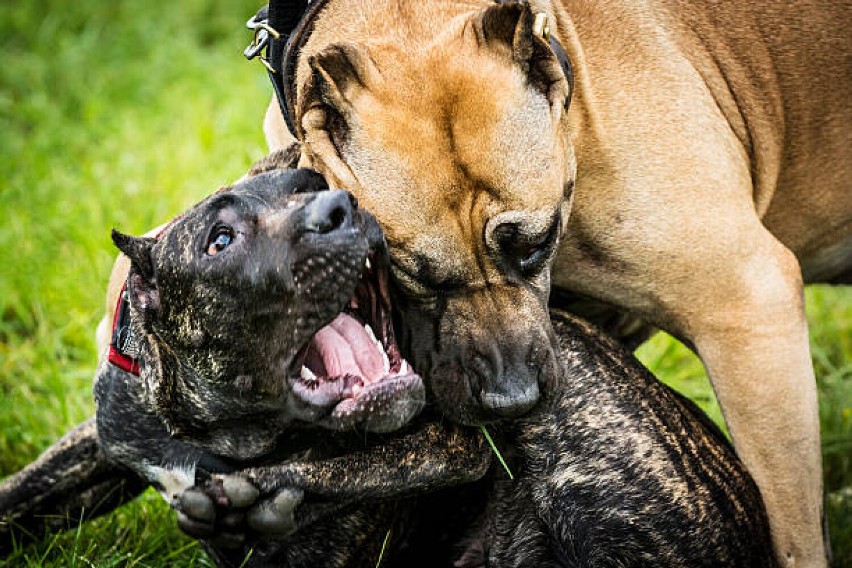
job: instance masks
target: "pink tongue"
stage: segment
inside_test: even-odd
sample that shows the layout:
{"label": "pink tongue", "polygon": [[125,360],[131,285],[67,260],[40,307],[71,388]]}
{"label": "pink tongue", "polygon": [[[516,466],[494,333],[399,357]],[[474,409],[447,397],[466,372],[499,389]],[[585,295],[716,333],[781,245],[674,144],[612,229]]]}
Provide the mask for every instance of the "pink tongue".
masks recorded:
{"label": "pink tongue", "polygon": [[335,377],[349,374],[361,377],[365,383],[377,381],[386,375],[383,362],[383,358],[376,345],[368,335],[362,324],[347,314],[341,314],[330,324],[322,328],[313,338],[312,345],[320,354],[328,377]]}

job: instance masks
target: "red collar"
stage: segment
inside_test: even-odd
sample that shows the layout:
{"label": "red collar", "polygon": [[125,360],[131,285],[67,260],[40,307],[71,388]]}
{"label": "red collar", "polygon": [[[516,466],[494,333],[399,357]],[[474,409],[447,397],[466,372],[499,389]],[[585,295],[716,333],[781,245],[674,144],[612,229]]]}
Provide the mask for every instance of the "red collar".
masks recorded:
{"label": "red collar", "polygon": [[129,297],[127,289],[127,280],[122,287],[113,316],[111,338],[108,358],[108,362],[126,372],[139,376],[140,372],[138,353],[138,339],[131,325],[131,319]]}

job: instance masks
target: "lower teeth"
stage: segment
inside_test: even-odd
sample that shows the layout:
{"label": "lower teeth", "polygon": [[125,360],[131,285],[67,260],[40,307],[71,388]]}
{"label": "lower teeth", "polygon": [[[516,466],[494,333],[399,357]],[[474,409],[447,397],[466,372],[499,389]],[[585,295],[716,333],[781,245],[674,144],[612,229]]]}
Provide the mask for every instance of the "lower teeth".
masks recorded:
{"label": "lower teeth", "polygon": [[370,325],[365,323],[364,327],[367,334],[378,350],[381,353],[383,360],[384,373],[390,373],[390,364],[389,359],[382,343],[376,338],[375,334]]}
{"label": "lower teeth", "polygon": [[300,373],[300,377],[304,380],[309,382],[313,382],[317,380],[317,378],[313,372],[308,368],[306,366],[302,366]]}

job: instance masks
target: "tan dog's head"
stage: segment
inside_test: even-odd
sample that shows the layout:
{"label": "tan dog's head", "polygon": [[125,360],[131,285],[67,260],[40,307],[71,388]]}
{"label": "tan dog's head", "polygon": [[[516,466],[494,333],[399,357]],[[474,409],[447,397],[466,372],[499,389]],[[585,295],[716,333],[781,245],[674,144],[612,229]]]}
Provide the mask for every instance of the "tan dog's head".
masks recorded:
{"label": "tan dog's head", "polygon": [[547,41],[533,32],[534,12],[524,4],[461,4],[453,2],[370,2],[345,0],[329,5],[304,53],[297,112],[307,160],[336,186],[348,189],[379,219],[387,235],[400,311],[404,318],[403,339],[417,370],[427,378],[440,410],[465,423],[519,415],[532,407],[557,368],[547,309],[550,263],[569,212],[574,170],[573,151],[559,126],[571,89]]}

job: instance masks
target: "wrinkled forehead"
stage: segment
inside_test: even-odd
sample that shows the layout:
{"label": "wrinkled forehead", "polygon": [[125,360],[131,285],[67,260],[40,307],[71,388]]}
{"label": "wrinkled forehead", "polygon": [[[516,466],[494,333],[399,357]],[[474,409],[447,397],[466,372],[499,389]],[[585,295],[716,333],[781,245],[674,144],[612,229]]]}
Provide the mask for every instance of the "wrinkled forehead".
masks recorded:
{"label": "wrinkled forehead", "polygon": [[[448,83],[447,90],[420,88],[411,100],[379,90],[370,104],[360,105],[358,127],[353,129],[351,143],[341,154],[361,186],[353,189],[362,205],[374,213],[393,241],[413,243],[414,239],[448,240],[479,238],[469,232],[481,231],[488,219],[508,211],[523,211],[550,218],[563,199],[564,159],[550,121],[548,105],[544,97],[522,86],[522,79],[503,66],[500,77],[512,87],[494,91],[494,83],[481,80],[476,76]],[[458,228],[459,235],[437,234],[447,231],[447,218],[455,219],[450,226]]]}
{"label": "wrinkled forehead", "polygon": [[369,92],[356,104],[357,124],[350,132],[351,142],[343,152],[343,157],[360,181],[365,206],[369,208],[377,201],[402,196],[416,198],[423,192],[439,191],[448,198],[444,205],[454,208],[456,195],[483,192],[507,209],[537,209],[555,205],[561,191],[559,174],[562,158],[547,98],[527,86],[523,73],[488,53],[468,53],[466,62],[447,61],[455,56],[440,50],[413,66],[392,68],[381,73],[382,80],[371,85]]}

